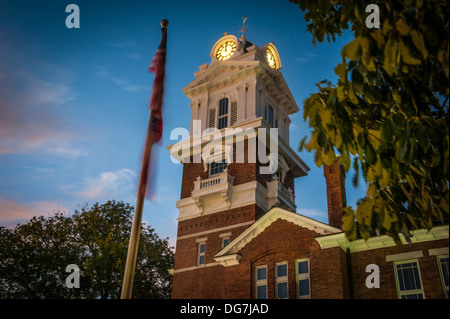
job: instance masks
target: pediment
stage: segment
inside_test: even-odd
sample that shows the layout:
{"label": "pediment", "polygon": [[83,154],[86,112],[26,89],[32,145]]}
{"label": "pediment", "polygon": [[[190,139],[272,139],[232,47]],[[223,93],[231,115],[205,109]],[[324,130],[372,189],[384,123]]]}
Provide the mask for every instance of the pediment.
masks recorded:
{"label": "pediment", "polygon": [[302,215],[288,211],[278,207],[274,207],[237,237],[217,253],[214,257],[215,260],[225,266],[229,266],[235,264],[237,259],[240,259],[239,251],[246,245],[261,233],[274,222],[280,219],[291,222],[300,227],[303,227],[313,231],[321,235],[328,235],[343,232],[339,229]]}
{"label": "pediment", "polygon": [[259,61],[251,61],[227,60],[220,63],[216,63],[196,73],[195,72],[196,78],[182,90],[189,98],[203,92],[211,88],[217,88],[223,86],[232,84],[247,76],[264,72],[264,70]]}

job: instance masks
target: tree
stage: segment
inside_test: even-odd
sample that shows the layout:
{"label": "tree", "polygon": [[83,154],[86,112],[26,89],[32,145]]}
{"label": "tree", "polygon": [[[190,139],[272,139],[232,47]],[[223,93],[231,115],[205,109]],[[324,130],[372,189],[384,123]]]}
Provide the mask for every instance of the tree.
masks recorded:
{"label": "tree", "polygon": [[312,134],[301,141],[299,149],[314,152],[316,166],[331,165],[337,156],[348,172],[353,167],[355,185],[361,171],[367,186],[366,196],[358,201],[356,209],[349,207],[345,208],[342,228],[348,239],[365,238],[382,233],[387,234],[399,243],[399,233],[403,234],[408,241],[411,228],[430,228],[436,220],[448,220],[449,208],[449,129],[448,125],[449,65],[449,1],[432,0],[428,1],[414,0],[374,1],[379,10],[380,28],[368,28],[374,24],[365,21],[375,11],[366,9],[367,1],[331,0],[290,0],[299,4],[307,23],[307,30],[313,35],[313,42],[332,41],[348,29],[355,38],[341,49],[342,61],[334,70],[339,79],[335,85],[326,80],[318,83],[318,91],[305,100],[303,116],[312,129]]}
{"label": "tree", "polygon": [[[119,298],[125,265],[129,237],[131,228],[133,207],[122,202],[109,201],[104,204],[95,203],[91,208],[86,206],[69,217],[60,212],[48,218],[35,217],[25,224],[19,225],[13,229],[0,228],[0,298]],[[173,267],[174,254],[166,239],[160,239],[151,227],[142,225],[133,292],[133,298],[169,298],[171,291],[171,277],[167,270]],[[69,264],[76,264],[80,270],[80,288],[66,288],[66,278],[71,274],[64,271]]]}

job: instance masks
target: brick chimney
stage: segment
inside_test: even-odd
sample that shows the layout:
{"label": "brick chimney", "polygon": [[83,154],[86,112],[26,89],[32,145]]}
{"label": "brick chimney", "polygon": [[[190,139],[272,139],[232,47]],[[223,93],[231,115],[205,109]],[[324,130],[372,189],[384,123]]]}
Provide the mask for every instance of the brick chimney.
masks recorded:
{"label": "brick chimney", "polygon": [[330,166],[324,166],[324,174],[326,181],[327,200],[328,206],[328,221],[329,225],[337,228],[341,228],[342,224],[343,208],[346,207],[345,179],[345,170],[343,166],[339,164],[338,159],[336,159],[334,163]]}

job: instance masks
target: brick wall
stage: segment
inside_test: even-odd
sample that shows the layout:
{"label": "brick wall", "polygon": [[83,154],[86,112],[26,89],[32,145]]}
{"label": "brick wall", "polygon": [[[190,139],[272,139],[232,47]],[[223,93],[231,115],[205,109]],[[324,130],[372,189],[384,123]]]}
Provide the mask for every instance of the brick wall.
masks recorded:
{"label": "brick wall", "polygon": [[[324,296],[322,289],[335,291],[343,288],[339,287],[342,281],[331,282],[328,277],[332,278],[334,273],[330,272],[330,267],[335,267],[339,273],[339,260],[336,262],[332,255],[336,253],[339,258],[339,251],[329,251],[325,253],[321,253],[320,248],[314,237],[320,235],[317,233],[284,220],[278,220],[273,223],[259,235],[242,248],[239,254],[243,256],[239,265],[227,267],[225,273],[225,278],[231,278],[226,284],[226,298],[255,298],[255,285],[254,281],[255,273],[255,267],[263,265],[267,266],[268,279],[267,277],[268,298],[275,298],[275,263],[288,261],[288,282],[289,298],[297,298],[297,290],[295,274],[295,260],[300,259],[309,258],[310,265],[311,294],[312,298]],[[321,281],[322,285],[314,286]],[[337,285],[333,289],[333,285]]]}
{"label": "brick wall", "polygon": [[329,224],[334,227],[341,228],[342,224],[343,208],[346,207],[345,179],[345,171],[342,165],[341,166],[336,158],[334,163],[330,166],[324,166],[324,174],[326,181],[326,187],[328,208]]}
{"label": "brick wall", "polygon": [[[437,256],[430,256],[428,250],[435,248],[448,247],[448,240],[439,240],[427,242],[404,245],[400,247],[395,246],[382,249],[364,251],[351,254],[352,273],[354,294],[355,298],[366,299],[398,299],[395,280],[394,267],[393,262],[386,262],[386,255],[390,255],[415,251],[423,251],[423,257],[415,258],[418,262],[421,277],[424,289],[425,298],[429,299],[438,298],[444,298],[442,286],[439,275],[437,260]],[[369,273],[365,272],[366,266],[370,264],[375,264],[379,266],[380,272],[380,288],[374,288],[370,289],[366,287],[365,281]]]}
{"label": "brick wall", "polygon": [[[221,248],[222,238],[219,236],[224,233],[230,233],[230,241],[235,238],[251,225],[250,224],[229,229],[223,230],[219,229],[223,227],[232,226],[247,222],[251,223],[261,216],[263,212],[255,205],[247,206],[207,215],[196,218],[180,221],[178,225],[177,242],[176,246],[174,271],[189,267],[195,267],[197,264],[197,239],[206,238],[205,261],[205,265],[215,263],[213,258]],[[210,287],[212,283],[221,283],[224,270],[223,266],[214,266],[210,267],[199,267],[198,269],[185,271],[174,274],[172,296],[174,298],[206,298],[205,295],[211,296],[207,298],[220,298],[220,293],[216,291],[212,294]],[[201,234],[207,230],[208,234]],[[190,291],[186,297],[186,290]],[[187,239],[182,237],[187,235]]]}

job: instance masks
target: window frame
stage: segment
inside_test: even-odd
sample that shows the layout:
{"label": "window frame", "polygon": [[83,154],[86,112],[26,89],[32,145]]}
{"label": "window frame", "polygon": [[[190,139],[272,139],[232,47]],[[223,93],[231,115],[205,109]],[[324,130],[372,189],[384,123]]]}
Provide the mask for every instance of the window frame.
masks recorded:
{"label": "window frame", "polygon": [[[206,241],[199,241],[201,242],[197,242],[197,267],[204,267],[206,264]],[[202,253],[201,250],[201,246],[204,246],[204,250]],[[201,257],[203,257],[203,263],[199,262],[201,261]]]}
{"label": "window frame", "polygon": [[[275,271],[274,269],[275,277],[275,298],[282,299],[289,299],[289,269],[288,262],[285,261],[281,262],[275,263]],[[286,283],[286,295],[288,295],[284,298],[279,297],[278,285],[284,283]],[[283,265],[287,266],[286,267],[286,275],[284,276],[278,276],[278,267]]]}
{"label": "window frame", "polygon": [[274,128],[274,123],[275,115],[273,106],[270,103],[267,107],[267,111],[266,120],[272,128],[273,126]]}
{"label": "window frame", "polygon": [[230,237],[228,236],[224,236],[222,237],[221,238],[221,249],[223,248],[230,243]]}
{"label": "window frame", "polygon": [[[255,273],[254,277],[255,283],[255,299],[268,299],[268,279],[267,281],[268,273],[268,269],[267,265],[258,265],[260,266],[255,266]],[[266,294],[265,298],[259,298],[258,293],[258,287],[262,287],[260,286],[265,286],[265,294]],[[258,270],[261,269],[265,269],[265,279],[258,279]]]}
{"label": "window frame", "polygon": [[[422,294],[423,299],[425,299],[424,289],[423,282],[421,278],[420,266],[419,265],[418,259],[410,259],[406,260],[396,261],[393,264],[394,270],[395,280],[398,298],[403,300],[403,296],[413,295]],[[415,263],[417,267],[418,277],[421,289],[417,289],[405,290],[402,291],[400,285],[398,275],[398,269],[396,268],[400,265],[407,264],[410,263]]]}
{"label": "window frame", "polygon": [[[212,162],[208,164],[208,173],[209,177],[213,177],[223,173],[226,168],[227,170],[228,163],[224,160],[220,161],[222,162]],[[212,173],[213,168],[214,170],[219,170],[218,172]],[[213,163],[214,165],[215,166],[217,165],[218,167],[213,167]]]}
{"label": "window frame", "polygon": [[[228,97],[224,97],[219,100],[218,104],[217,121],[217,127],[219,130],[223,128],[229,127],[230,104],[229,101],[230,100]],[[225,111],[222,115],[223,108],[226,108],[226,113]],[[225,124],[225,126],[221,126],[221,122]],[[223,105],[222,101],[226,101],[227,102]]]}
{"label": "window frame", "polygon": [[[449,256],[450,255],[437,255],[437,260],[439,272],[440,277],[443,291],[445,299],[449,299],[449,294],[448,296],[449,287],[447,282],[447,285],[446,285],[444,277],[444,271],[442,268],[441,260],[447,258],[448,260]],[[447,264],[447,272],[449,266]],[[447,275],[448,277],[448,274]]]}
{"label": "window frame", "polygon": [[[297,299],[311,299],[311,290],[310,269],[310,263],[309,258],[302,258],[304,259],[299,259],[295,260],[295,265],[296,291],[296,295]],[[300,290],[299,292],[300,286],[300,281],[302,281],[303,280],[308,280],[308,288],[309,294],[300,296]],[[306,273],[300,273],[299,270],[299,264],[303,262],[307,262],[308,268],[308,272]]]}

